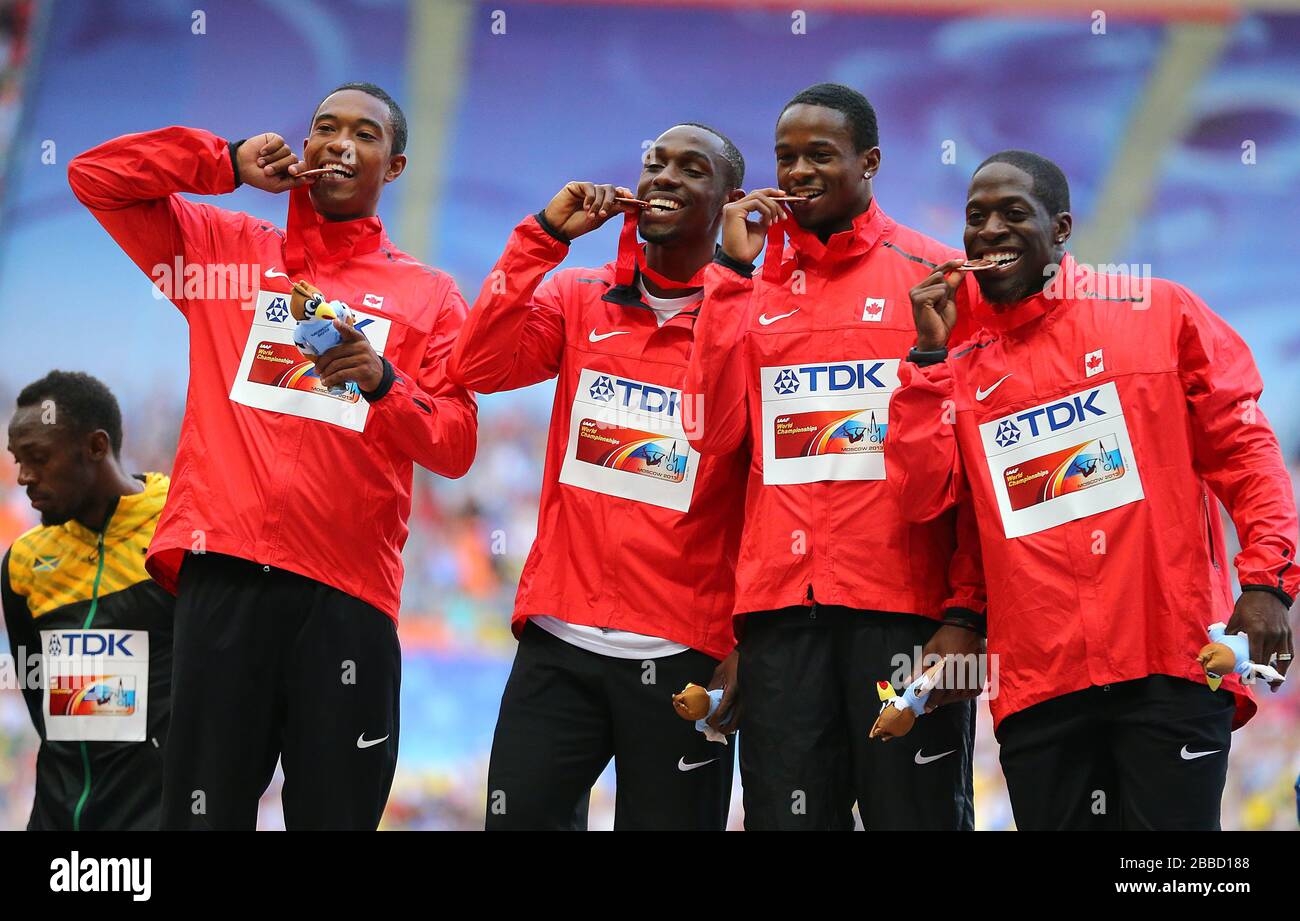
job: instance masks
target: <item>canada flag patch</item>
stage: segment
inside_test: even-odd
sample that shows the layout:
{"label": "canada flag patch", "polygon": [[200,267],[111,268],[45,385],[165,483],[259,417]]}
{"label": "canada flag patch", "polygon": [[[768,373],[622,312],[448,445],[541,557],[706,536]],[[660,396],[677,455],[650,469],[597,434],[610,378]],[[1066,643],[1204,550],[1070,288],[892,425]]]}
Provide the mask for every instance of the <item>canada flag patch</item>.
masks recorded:
{"label": "canada flag patch", "polygon": [[363,306],[376,309],[381,308],[384,300],[383,296],[370,293],[366,293],[363,298]]}
{"label": "canada flag patch", "polygon": [[1095,351],[1087,353],[1084,357],[1084,364],[1086,375],[1089,378],[1104,371],[1103,349],[1099,349]]}
{"label": "canada flag patch", "polygon": [[866,298],[864,302],[862,321],[867,322],[880,322],[883,318],[886,303],[884,298]]}

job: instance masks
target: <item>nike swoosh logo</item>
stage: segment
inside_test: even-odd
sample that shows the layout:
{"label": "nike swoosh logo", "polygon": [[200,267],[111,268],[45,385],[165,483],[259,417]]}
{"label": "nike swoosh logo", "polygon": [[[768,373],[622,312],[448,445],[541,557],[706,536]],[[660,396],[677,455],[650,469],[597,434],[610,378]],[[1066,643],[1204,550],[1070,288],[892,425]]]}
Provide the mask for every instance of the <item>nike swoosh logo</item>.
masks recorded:
{"label": "nike swoosh logo", "polygon": [[1008,378],[1013,375],[1011,372],[1000,379],[987,389],[981,389],[977,388],[976,393],[976,401],[982,401],[993,392]]}
{"label": "nike swoosh logo", "polygon": [[712,759],[702,762],[688,764],[682,756],[677,766],[679,771],[689,771],[714,762],[718,759]]}
{"label": "nike swoosh logo", "polygon": [[265,271],[264,275],[269,278],[280,277],[288,279],[288,275],[284,273],[276,271],[275,267],[271,267]]}
{"label": "nike swoosh logo", "polygon": [[1180,755],[1183,760],[1193,760],[1210,755],[1218,753],[1223,750],[1212,750],[1201,752],[1190,752],[1186,745],[1180,750]]}
{"label": "nike swoosh logo", "polygon": [[917,750],[914,759],[915,763],[919,765],[924,765],[943,758],[954,753],[955,749],[943,753],[931,756],[924,756],[921,750]]}
{"label": "nike swoosh logo", "polygon": [[796,309],[787,313],[768,318],[765,314],[761,314],[758,319],[761,325],[766,326],[779,320],[789,317],[798,312],[799,308]]}
{"label": "nike swoosh logo", "polygon": [[593,328],[589,334],[589,342],[596,343],[614,336],[629,334],[629,331],[614,331],[601,334],[597,334]]}
{"label": "nike swoosh logo", "polygon": [[372,740],[366,740],[363,733],[358,737],[357,746],[359,749],[363,749],[371,747],[385,741],[389,738],[388,734],[380,738]]}

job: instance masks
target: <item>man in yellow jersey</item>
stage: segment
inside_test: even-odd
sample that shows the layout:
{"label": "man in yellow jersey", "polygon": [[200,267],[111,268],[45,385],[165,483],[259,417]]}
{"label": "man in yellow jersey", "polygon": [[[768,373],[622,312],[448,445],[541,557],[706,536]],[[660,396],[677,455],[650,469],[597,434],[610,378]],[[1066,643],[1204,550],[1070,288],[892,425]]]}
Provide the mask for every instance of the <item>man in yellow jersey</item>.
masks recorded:
{"label": "man in yellow jersey", "polygon": [[5,555],[0,570],[0,594],[16,675],[40,741],[30,830],[141,830],[159,827],[163,755],[170,712],[173,598],[146,575],[144,559],[167,495],[169,478],[159,473],[128,475],[121,466],[122,423],[117,400],[103,383],[85,373],[54,371],[21,390],[8,431],[8,447],[18,466],[18,481],[41,516],[41,524],[21,536]]}

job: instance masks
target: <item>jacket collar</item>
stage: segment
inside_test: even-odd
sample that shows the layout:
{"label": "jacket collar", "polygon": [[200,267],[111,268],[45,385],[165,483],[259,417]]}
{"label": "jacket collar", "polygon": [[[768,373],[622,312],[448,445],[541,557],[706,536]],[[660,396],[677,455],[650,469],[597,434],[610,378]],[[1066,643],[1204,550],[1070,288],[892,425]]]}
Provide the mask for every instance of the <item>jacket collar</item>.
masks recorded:
{"label": "jacket collar", "polygon": [[[141,492],[119,497],[104,531],[105,543],[111,543],[128,538],[160,513],[168,494],[169,478],[162,473],[151,472],[143,475],[145,487]],[[88,528],[74,518],[61,526],[84,543],[97,544],[100,534]]]}
{"label": "jacket collar", "polygon": [[[771,226],[768,232],[768,245],[764,260],[763,277],[770,281],[783,282],[793,271],[797,264],[804,264],[832,266],[839,262],[864,255],[884,236],[894,228],[895,223],[881,210],[874,195],[868,208],[854,218],[851,228],[834,234],[824,243],[812,232],[801,227],[793,220],[787,220]],[[787,265],[782,263],[786,235],[795,253],[795,260]]]}
{"label": "jacket collar", "polygon": [[1094,295],[1096,280],[1091,270],[1075,262],[1067,252],[1062,258],[1059,269],[1040,292],[1011,304],[994,304],[985,299],[977,283],[968,286],[971,311],[976,326],[1007,333],[1012,333],[1076,300],[1089,299]]}
{"label": "jacket collar", "polygon": [[308,187],[301,186],[291,190],[288,218],[286,222],[285,253],[287,267],[290,272],[299,272],[307,268],[309,262],[314,266],[339,264],[353,257],[376,251],[384,244],[387,238],[381,221],[377,216],[346,221],[327,221],[317,212],[311,202]]}
{"label": "jacket collar", "polygon": [[[622,306],[641,309],[653,314],[653,308],[646,303],[640,288],[641,271],[638,266],[634,270],[632,282],[624,285],[614,284],[605,292],[601,300]],[[688,319],[693,320],[698,317],[701,305],[697,304],[693,309],[680,311],[664,324],[665,327],[678,321]]]}

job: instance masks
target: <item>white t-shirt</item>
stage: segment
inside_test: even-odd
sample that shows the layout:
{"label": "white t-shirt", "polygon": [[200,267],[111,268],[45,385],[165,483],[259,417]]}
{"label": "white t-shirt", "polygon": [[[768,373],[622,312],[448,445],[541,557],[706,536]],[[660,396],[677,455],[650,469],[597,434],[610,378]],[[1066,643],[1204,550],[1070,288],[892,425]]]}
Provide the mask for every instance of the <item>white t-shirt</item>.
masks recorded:
{"label": "white t-shirt", "polygon": [[659,638],[621,630],[573,624],[552,616],[532,616],[530,621],[560,639],[578,647],[598,654],[625,659],[650,659],[674,655],[687,650],[687,646]]}
{"label": "white t-shirt", "polygon": [[655,297],[647,291],[643,278],[638,278],[638,285],[643,298],[648,306],[655,312],[658,324],[661,327],[674,316],[683,310],[688,309],[703,300],[703,291],[698,292],[692,295],[674,298],[663,298]]}
{"label": "white t-shirt", "polygon": [[[573,624],[552,616],[533,616],[530,620],[549,633],[571,644],[598,654],[627,659],[646,659],[664,657],[686,651],[689,647],[660,638],[616,629]],[[659,298],[649,294],[642,279],[638,284],[645,302],[655,313],[659,327],[678,313],[702,301],[704,292],[677,298]]]}

